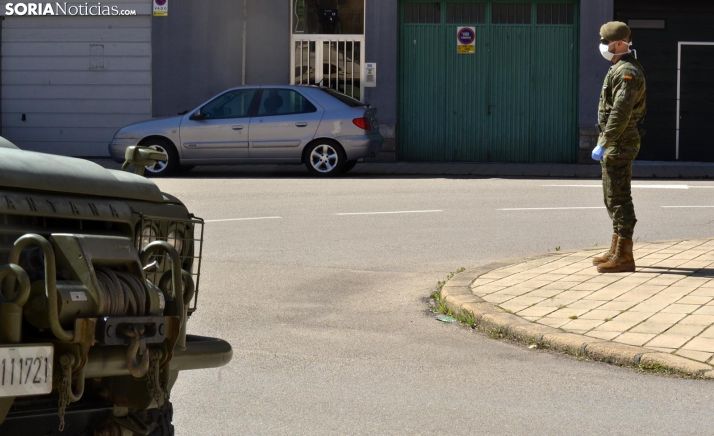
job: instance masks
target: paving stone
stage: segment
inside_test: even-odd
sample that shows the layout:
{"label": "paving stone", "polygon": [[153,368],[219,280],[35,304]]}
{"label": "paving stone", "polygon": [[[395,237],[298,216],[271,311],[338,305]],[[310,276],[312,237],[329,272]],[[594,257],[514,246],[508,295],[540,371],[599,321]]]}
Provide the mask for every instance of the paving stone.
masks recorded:
{"label": "paving stone", "polygon": [[636,312],[627,311],[622,313],[613,319],[616,321],[632,321],[638,323],[643,321],[649,318],[656,313]]}
{"label": "paving stone", "polygon": [[506,301],[508,302],[500,303],[499,306],[507,311],[512,313],[516,313],[521,311],[530,306],[528,306],[521,304],[511,304],[510,301]]}
{"label": "paving stone", "polygon": [[538,322],[545,325],[553,327],[558,328],[567,323],[571,321],[570,319],[566,318],[561,318],[547,317],[548,316],[541,318]]}
{"label": "paving stone", "polygon": [[662,334],[655,337],[650,341],[646,343],[646,347],[660,347],[676,349],[681,347],[690,340],[692,339],[692,336],[688,336],[678,335],[666,333],[667,334]]}
{"label": "paving stone", "polygon": [[675,324],[686,316],[685,314],[667,313],[657,313],[648,319],[647,322],[660,323],[664,323]]}
{"label": "paving stone", "polygon": [[698,335],[704,338],[714,338],[714,326],[712,326],[707,329]]}
{"label": "paving stone", "polygon": [[692,314],[683,319],[678,323],[682,324],[686,324],[701,325],[708,326],[714,324],[714,316],[706,315],[700,315]]}
{"label": "paving stone", "polygon": [[634,326],[640,322],[638,321],[609,321],[611,322],[606,322],[597,327],[595,330],[601,331],[616,332],[622,333],[622,332],[626,331]]}
{"label": "paving stone", "polygon": [[714,286],[712,287],[700,287],[688,295],[692,296],[695,296],[710,297],[714,298]]}
{"label": "paving stone", "polygon": [[656,334],[639,333],[635,333],[627,332],[615,337],[614,341],[631,345],[641,346],[652,339]]}
{"label": "paving stone", "polygon": [[697,305],[679,304],[675,303],[668,306],[664,308],[661,312],[665,313],[691,314],[702,306]]}
{"label": "paving stone", "polygon": [[587,331],[591,330],[602,324],[604,322],[603,320],[581,319],[575,319],[566,324],[561,327],[565,330],[570,331],[580,330]]}
{"label": "paving stone", "polygon": [[604,301],[590,300],[584,299],[582,300],[577,300],[572,303],[568,304],[568,308],[581,309],[586,309],[591,310],[596,308],[606,303]]}
{"label": "paving stone", "polygon": [[546,299],[543,297],[535,297],[528,295],[522,295],[511,300],[507,303],[514,305],[523,305],[528,307],[539,303]]}
{"label": "paving stone", "polygon": [[562,291],[563,290],[558,290],[546,288],[535,289],[534,291],[529,293],[528,295],[533,296],[537,296],[541,297],[548,298],[555,296],[561,293]]}
{"label": "paving stone", "polygon": [[709,304],[709,305],[704,306],[693,313],[696,315],[714,315],[714,305]]}
{"label": "paving stone", "polygon": [[491,295],[487,295],[483,296],[484,300],[496,304],[500,304],[509,300],[516,297],[510,295],[506,295],[490,294]]}
{"label": "paving stone", "polygon": [[637,312],[642,312],[655,313],[661,311],[669,305],[669,303],[655,303],[647,301],[638,304],[629,309],[630,311]]}
{"label": "paving stone", "polygon": [[674,325],[671,323],[662,323],[646,321],[638,325],[637,325],[630,329],[630,332],[637,333],[645,333],[658,334],[663,332],[667,330]]}
{"label": "paving stone", "polygon": [[700,334],[707,326],[702,325],[698,325],[684,324],[678,323],[666,331],[665,334],[677,335],[694,337]]}
{"label": "paving stone", "polygon": [[550,317],[559,318],[569,318],[573,316],[579,316],[590,311],[587,309],[580,309],[574,308],[566,307],[558,310],[554,312],[549,315]]}
{"label": "paving stone", "polygon": [[532,306],[521,311],[517,313],[519,316],[530,317],[543,317],[559,309],[557,307],[553,307],[537,304],[539,305]]}
{"label": "paving stone", "polygon": [[710,353],[697,351],[687,350],[677,350],[675,354],[702,362],[706,362],[714,356],[714,353]]}
{"label": "paving stone", "polygon": [[608,284],[602,283],[585,282],[571,288],[571,290],[576,291],[596,291],[601,289],[607,285]]}
{"label": "paving stone", "polygon": [[604,331],[592,330],[588,332],[585,335],[601,339],[607,340],[611,340],[620,334],[620,332],[614,332]]}
{"label": "paving stone", "polygon": [[610,302],[605,304],[599,307],[598,309],[606,310],[610,310],[623,311],[627,310],[631,307],[635,305],[635,303],[627,302],[612,301]]}
{"label": "paving stone", "polygon": [[708,352],[714,352],[714,338],[708,338],[698,337],[693,339],[689,342],[685,344],[682,348],[686,350],[690,350]]}
{"label": "paving stone", "polygon": [[712,297],[694,296],[686,296],[677,301],[677,303],[684,304],[693,304],[704,305],[712,301]]}
{"label": "paving stone", "polygon": [[605,321],[607,319],[611,320],[621,313],[620,311],[608,310],[603,310],[598,308],[590,311],[578,317],[581,319],[589,319]]}

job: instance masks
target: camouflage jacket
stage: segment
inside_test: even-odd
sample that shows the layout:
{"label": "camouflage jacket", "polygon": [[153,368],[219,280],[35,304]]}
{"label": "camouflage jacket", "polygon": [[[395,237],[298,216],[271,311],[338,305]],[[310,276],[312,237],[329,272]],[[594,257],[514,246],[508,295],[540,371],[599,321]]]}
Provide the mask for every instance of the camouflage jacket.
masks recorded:
{"label": "camouflage jacket", "polygon": [[598,117],[598,124],[601,132],[598,142],[606,147],[631,148],[639,149],[640,136],[637,128],[644,118],[646,110],[646,83],[643,68],[633,55],[629,54],[624,56],[615,64],[611,66],[605,78],[599,102]]}

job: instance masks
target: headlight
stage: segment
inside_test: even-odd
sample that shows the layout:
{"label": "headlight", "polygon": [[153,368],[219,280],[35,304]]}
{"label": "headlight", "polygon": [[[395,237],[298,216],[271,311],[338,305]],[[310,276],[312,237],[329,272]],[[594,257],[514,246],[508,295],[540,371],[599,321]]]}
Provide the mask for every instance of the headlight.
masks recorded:
{"label": "headlight", "polygon": [[169,228],[169,232],[167,238],[167,242],[173,246],[179,255],[183,254],[184,243],[185,237],[185,233],[184,229],[173,223]]}
{"label": "headlight", "polygon": [[145,247],[150,243],[159,239],[160,239],[158,227],[152,223],[145,223],[141,229],[141,231],[137,233],[137,238],[136,245],[137,249],[141,250]]}

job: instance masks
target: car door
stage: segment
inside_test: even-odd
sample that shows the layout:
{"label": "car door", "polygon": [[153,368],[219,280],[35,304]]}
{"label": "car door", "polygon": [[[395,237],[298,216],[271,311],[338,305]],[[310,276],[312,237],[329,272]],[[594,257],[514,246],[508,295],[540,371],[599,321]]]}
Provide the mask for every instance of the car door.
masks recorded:
{"label": "car door", "polygon": [[182,153],[185,160],[198,159],[202,160],[221,159],[240,159],[249,157],[249,136],[251,107],[257,102],[258,88],[246,88],[230,90],[214,98],[184,118],[180,128],[180,133],[182,148]]}
{"label": "car door", "polygon": [[322,110],[312,103],[297,90],[288,88],[264,88],[261,93],[255,116],[250,123],[250,157],[258,159],[293,160],[300,160],[303,147],[313,139],[322,117]]}

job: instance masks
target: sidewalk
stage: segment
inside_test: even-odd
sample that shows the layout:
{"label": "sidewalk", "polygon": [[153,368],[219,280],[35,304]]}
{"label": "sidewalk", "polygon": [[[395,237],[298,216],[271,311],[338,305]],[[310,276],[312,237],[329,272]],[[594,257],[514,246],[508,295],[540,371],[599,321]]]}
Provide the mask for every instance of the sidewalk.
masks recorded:
{"label": "sidewalk", "polygon": [[[509,163],[419,162],[370,162],[358,163],[346,176],[419,176],[484,177],[547,177],[600,179],[601,171],[599,164],[547,164],[541,163],[525,164]],[[714,163],[634,161],[632,177],[642,179],[660,178],[667,179],[705,179],[714,178]],[[274,174],[299,172],[307,175],[307,171],[303,165],[245,164],[228,166],[199,166],[195,169],[186,173],[187,178],[217,171],[228,174],[233,173],[237,176]],[[91,158],[91,160],[107,168],[118,169],[121,165],[107,158]]]}
{"label": "sidewalk", "polygon": [[442,289],[442,297],[455,312],[466,311],[473,313],[481,327],[527,343],[563,351],[597,360],[675,372],[697,377],[714,378],[714,239],[635,244],[636,273],[598,274],[591,258],[607,249],[601,249],[551,255],[510,264],[495,265],[457,275]]}

